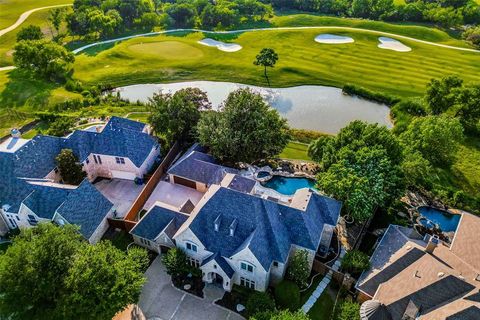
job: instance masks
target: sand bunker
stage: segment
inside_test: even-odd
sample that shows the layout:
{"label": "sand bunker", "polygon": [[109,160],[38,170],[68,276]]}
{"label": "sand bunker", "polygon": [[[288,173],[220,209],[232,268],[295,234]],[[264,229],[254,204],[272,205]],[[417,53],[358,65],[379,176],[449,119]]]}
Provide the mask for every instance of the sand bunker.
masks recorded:
{"label": "sand bunker", "polygon": [[242,46],[238,44],[234,43],[227,43],[215,40],[210,38],[206,38],[197,42],[201,44],[212,47],[217,47],[219,50],[227,52],[234,52],[238,51],[242,49]]}
{"label": "sand bunker", "polygon": [[391,38],[385,37],[380,37],[377,39],[381,42],[378,45],[379,48],[391,50],[399,52],[407,52],[411,51],[411,48],[405,45],[399,41]]}
{"label": "sand bunker", "polygon": [[330,34],[321,34],[314,38],[316,42],[326,44],[338,44],[353,43],[354,39],[349,37]]}

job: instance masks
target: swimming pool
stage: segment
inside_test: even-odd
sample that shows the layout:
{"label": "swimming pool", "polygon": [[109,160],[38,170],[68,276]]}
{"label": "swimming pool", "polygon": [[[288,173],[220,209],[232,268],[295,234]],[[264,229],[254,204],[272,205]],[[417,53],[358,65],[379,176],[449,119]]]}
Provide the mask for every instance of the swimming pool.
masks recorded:
{"label": "swimming pool", "polygon": [[298,189],[307,188],[314,188],[315,184],[314,180],[306,178],[288,177],[279,176],[275,176],[264,184],[265,187],[273,189],[278,192],[285,195],[293,195]]}
{"label": "swimming pool", "polygon": [[451,214],[447,212],[430,207],[419,207],[418,210],[420,214],[424,219],[420,219],[420,223],[427,228],[433,228],[434,224],[438,224],[440,228],[443,232],[449,232],[456,231],[461,215],[457,214]]}

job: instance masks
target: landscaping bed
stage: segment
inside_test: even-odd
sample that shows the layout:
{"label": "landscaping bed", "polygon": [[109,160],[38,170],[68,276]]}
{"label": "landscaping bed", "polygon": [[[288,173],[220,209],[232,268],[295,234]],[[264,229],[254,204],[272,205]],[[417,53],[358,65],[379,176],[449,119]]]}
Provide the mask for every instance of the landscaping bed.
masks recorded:
{"label": "landscaping bed", "polygon": [[246,306],[248,298],[252,294],[253,290],[235,285],[234,285],[231,292],[225,292],[225,293],[222,299],[215,302],[217,304],[242,315],[242,316],[246,316],[246,309],[239,313],[236,309],[237,305],[240,304]]}
{"label": "landscaping bed", "polygon": [[[172,282],[174,286],[181,290],[197,296],[201,298],[204,298],[203,291],[205,284],[202,280],[202,276],[194,276],[190,274],[186,275],[187,276],[172,277]],[[186,289],[186,286],[188,287],[190,288]]]}

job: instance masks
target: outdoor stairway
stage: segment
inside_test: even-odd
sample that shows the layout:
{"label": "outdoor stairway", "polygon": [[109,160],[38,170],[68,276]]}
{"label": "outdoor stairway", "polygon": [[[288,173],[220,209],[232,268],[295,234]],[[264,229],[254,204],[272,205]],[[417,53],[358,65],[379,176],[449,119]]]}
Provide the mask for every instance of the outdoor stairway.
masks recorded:
{"label": "outdoor stairway", "polygon": [[[304,313],[308,313],[309,311],[313,306],[315,304],[317,300],[322,294],[329,284],[331,280],[333,272],[330,270],[317,286],[317,287],[307,301],[301,308]],[[346,253],[344,248],[342,246],[341,251],[339,256],[335,262],[332,268],[333,270],[338,271],[340,267],[342,258],[344,257],[345,253]]]}

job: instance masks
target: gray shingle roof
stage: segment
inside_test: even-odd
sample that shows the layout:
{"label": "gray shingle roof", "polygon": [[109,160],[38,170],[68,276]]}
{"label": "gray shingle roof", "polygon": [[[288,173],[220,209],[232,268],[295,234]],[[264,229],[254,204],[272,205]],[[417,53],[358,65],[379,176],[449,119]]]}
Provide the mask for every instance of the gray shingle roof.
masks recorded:
{"label": "gray shingle roof", "polygon": [[467,308],[450,316],[447,317],[446,320],[476,320],[480,319],[480,308],[479,308],[475,306],[471,306]]}
{"label": "gray shingle roof", "polygon": [[65,202],[56,210],[69,224],[75,224],[80,226],[80,233],[88,240],[112,208],[113,204],[100,193],[88,180],[84,180],[77,189],[71,191],[67,197]]}
{"label": "gray shingle roof", "polygon": [[150,240],[154,241],[157,236],[166,228],[169,223],[173,221],[175,225],[175,231],[189,218],[185,215],[159,206],[154,206],[136,225],[130,232],[131,234]]}
{"label": "gray shingle roof", "polygon": [[40,186],[36,186],[34,190],[22,203],[31,210],[38,216],[45,219],[52,219],[57,208],[65,201],[67,197],[71,190],[66,189],[51,187]]}
{"label": "gray shingle roof", "polygon": [[[261,198],[226,188],[220,188],[199,211],[189,226],[205,247],[210,251],[225,257],[230,257],[244,248],[249,248],[257,258],[264,268],[268,269],[273,261],[286,262],[290,246],[294,244],[313,250],[317,250],[324,224],[336,221],[332,225],[336,224],[340,210],[341,204],[335,200],[314,194],[305,212]],[[236,218],[238,222],[233,236],[230,236],[230,226]],[[221,215],[219,230],[215,232],[214,221]]]}
{"label": "gray shingle roof", "polygon": [[234,271],[225,259],[217,253],[211,254],[208,258],[203,260],[202,265],[202,266],[208,263],[213,260],[214,260],[219,267],[224,271],[227,276],[231,279],[234,273]]}

